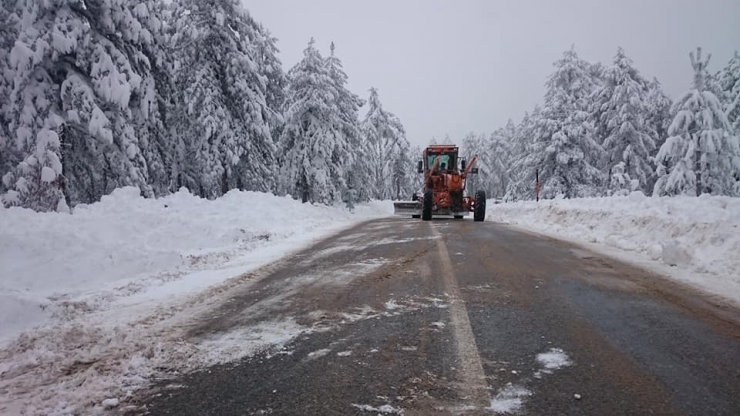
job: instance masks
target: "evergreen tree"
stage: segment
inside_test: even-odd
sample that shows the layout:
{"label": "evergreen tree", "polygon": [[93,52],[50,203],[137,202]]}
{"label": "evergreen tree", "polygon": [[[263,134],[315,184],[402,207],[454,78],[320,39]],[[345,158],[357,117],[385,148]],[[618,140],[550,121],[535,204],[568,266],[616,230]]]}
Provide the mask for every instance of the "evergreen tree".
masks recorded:
{"label": "evergreen tree", "polygon": [[[728,64],[718,75],[718,86],[720,90],[720,98],[721,102],[731,128],[731,133],[734,137],[729,139],[733,146],[740,146],[740,55],[736,51],[733,57]],[[734,191],[735,195],[740,195],[740,161],[736,155],[731,162],[732,169],[735,182],[735,187]]]}
{"label": "evergreen tree", "polygon": [[413,186],[414,163],[410,157],[410,145],[406,140],[400,140],[397,149],[398,154],[394,154],[392,170],[392,199],[399,200],[408,199],[415,190]]}
{"label": "evergreen tree", "polygon": [[333,41],[330,46],[330,56],[326,58],[326,65],[333,84],[331,89],[334,93],[334,104],[337,117],[336,126],[340,136],[334,149],[337,166],[341,166],[344,176],[333,178],[334,182],[341,186],[346,180],[347,186],[352,186],[357,192],[361,200],[367,199],[371,193],[371,176],[366,161],[369,150],[365,144],[359,125],[359,110],[364,104],[364,100],[347,89],[348,77],[344,71],[342,63],[335,53],[335,46]]}
{"label": "evergreen tree", "polygon": [[535,195],[534,190],[538,155],[531,154],[527,151],[534,145],[534,139],[536,131],[536,126],[540,123],[541,115],[541,107],[537,105],[531,114],[526,113],[521,121],[516,127],[514,136],[511,147],[511,155],[509,175],[510,179],[504,200],[511,201],[534,199]]}
{"label": "evergreen tree", "polygon": [[62,165],[58,155],[60,143],[58,135],[52,130],[45,129],[38,132],[35,149],[35,154],[27,156],[18,166],[15,170],[7,174],[4,178],[7,187],[11,189],[3,197],[3,202],[8,206],[21,205],[33,208],[41,212],[57,211],[64,212],[68,211],[68,207],[63,197],[58,183],[62,173]]}
{"label": "evergreen tree", "polygon": [[422,159],[423,149],[418,146],[411,146],[409,151],[409,155],[408,159],[410,164],[410,176],[408,180],[408,188],[405,192],[411,195],[416,192],[421,190],[423,187],[423,175],[418,173],[417,169],[418,163]]}
{"label": "evergreen tree", "polygon": [[730,195],[735,193],[735,185],[736,179],[733,175],[737,168],[740,157],[740,148],[736,139],[730,134],[730,125],[718,99],[709,89],[707,67],[711,55],[703,59],[701,48],[697,48],[696,53],[692,52],[690,58],[694,73],[692,88],[675,105],[675,117],[669,128],[669,137],[661,147],[657,156],[658,166],[657,173],[659,177],[654,190],[654,195],[701,194]]}
{"label": "evergreen tree", "polygon": [[132,108],[135,133],[142,144],[141,149],[144,158],[147,162],[148,182],[152,192],[157,196],[165,195],[177,189],[172,176],[172,167],[174,163],[173,138],[169,126],[169,122],[178,106],[172,70],[173,64],[170,42],[170,34],[167,29],[168,23],[172,21],[172,7],[167,3],[154,0],[146,2],[146,14],[141,6],[137,9],[140,21],[148,27],[152,37],[152,41],[142,45],[142,52],[148,62],[149,69],[142,81],[142,93],[136,96],[140,104]]}
{"label": "evergreen tree", "polygon": [[740,135],[740,54],[737,51],[726,67],[721,70],[717,77],[718,85],[720,92],[719,98],[733,131],[736,136]]}
{"label": "evergreen tree", "polygon": [[[383,109],[376,88],[371,88],[368,102],[369,106],[368,111],[361,125],[364,137],[370,148],[369,158],[372,168],[374,186],[375,190],[374,199],[390,199],[399,197],[400,182],[399,173],[404,158],[402,154],[409,146],[403,126],[398,118],[393,114]],[[396,182],[394,186],[394,171],[396,171]]]}
{"label": "evergreen tree", "polygon": [[[0,179],[14,167],[22,160],[11,140],[11,134],[9,130],[10,118],[10,95],[12,90],[13,74],[10,64],[9,57],[14,42],[18,35],[19,18],[11,6],[11,1],[0,1]],[[4,182],[0,180],[0,196],[6,192]]]}
{"label": "evergreen tree", "polygon": [[488,157],[491,161],[492,173],[495,179],[495,183],[490,193],[486,194],[494,197],[503,198],[507,191],[511,178],[511,161],[513,157],[514,143],[516,136],[516,127],[510,118],[505,127],[494,132],[491,137],[491,146],[488,150]]}
{"label": "evergreen tree", "polygon": [[512,157],[511,152],[511,145],[514,134],[513,122],[509,120],[506,128],[497,129],[489,137],[483,134],[477,135],[471,132],[463,141],[463,147],[470,158],[477,154],[476,166],[480,169],[478,175],[473,175],[467,180],[471,191],[484,190],[489,197],[504,197],[508,187],[511,169],[510,162]]}
{"label": "evergreen tree", "polygon": [[275,158],[275,147],[272,137],[273,123],[280,118],[268,103],[268,95],[276,106],[281,97],[275,91],[269,92],[264,67],[273,72],[277,70],[278,61],[271,55],[274,51],[270,39],[242,7],[238,0],[179,0],[175,5],[173,34],[175,87],[180,105],[173,121],[176,155],[173,175],[178,186],[185,186],[205,197],[216,197],[234,188],[263,191],[274,188]]}
{"label": "evergreen tree", "polygon": [[264,77],[265,83],[265,99],[268,111],[267,117],[273,130],[273,138],[279,137],[283,121],[282,113],[285,96],[285,90],[287,83],[287,79],[282,67],[282,64],[278,57],[279,50],[276,45],[277,39],[272,36],[269,30],[262,25],[255,22],[250,18],[249,22],[256,26],[255,37],[256,61],[260,74]]}
{"label": "evergreen tree", "polygon": [[491,174],[492,170],[487,150],[491,146],[485,134],[478,134],[470,131],[463,139],[461,145],[461,153],[469,160],[476,154],[478,158],[475,166],[479,168],[479,173],[468,177],[466,185],[469,191],[473,193],[478,190],[484,190],[487,195],[492,195],[492,181]]}
{"label": "evergreen tree", "polygon": [[621,190],[641,190],[645,191],[653,171],[650,161],[659,135],[649,120],[650,110],[648,99],[648,84],[633,66],[632,62],[625,54],[622,48],[619,48],[611,66],[602,71],[604,82],[595,92],[595,116],[597,123],[597,130],[600,134],[602,146],[607,156],[605,170],[610,176],[617,175],[611,182],[612,191]]}
{"label": "evergreen tree", "polygon": [[304,58],[288,72],[288,84],[286,98],[285,124],[280,141],[281,152],[284,156],[281,181],[283,191],[300,198],[305,202],[333,203],[341,199],[344,182],[339,179],[344,177],[344,161],[337,155],[346,151],[348,144],[342,142],[341,119],[335,104],[336,91],[334,81],[324,59],[314,45],[312,38],[304,52]]}
{"label": "evergreen tree", "polygon": [[647,84],[647,98],[648,110],[647,121],[652,128],[657,132],[656,150],[652,153],[657,153],[657,151],[668,136],[668,129],[672,120],[671,110],[672,104],[671,99],[665,94],[659,81],[655,78]]}
{"label": "evergreen tree", "polygon": [[[138,185],[148,196],[148,167],[133,122],[134,114],[142,105],[140,97],[146,97],[145,87],[151,65],[141,50],[154,40],[150,28],[156,20],[149,14],[149,3],[129,0],[80,2],[70,0],[50,2],[24,0],[17,3],[16,13],[21,16],[17,38],[9,56],[10,68],[13,72],[13,88],[10,94],[6,114],[13,132],[15,150],[26,159],[4,179],[6,188],[15,190],[14,198],[5,198],[11,203],[42,210],[49,210],[56,207],[64,189],[71,202],[91,202],[119,186]],[[57,176],[48,182],[50,171],[43,168],[50,168]],[[57,171],[56,159],[62,160],[62,171]]]}
{"label": "evergreen tree", "polygon": [[512,120],[508,120],[506,127],[498,129],[488,136],[484,134],[468,133],[462,142],[462,152],[470,161],[474,155],[478,157],[474,166],[479,169],[479,174],[468,176],[467,183],[469,191],[474,192],[478,190],[484,190],[488,196],[504,198],[510,185],[510,180],[513,170],[511,165],[514,158],[513,151],[513,144],[517,133],[517,129]]}
{"label": "evergreen tree", "polygon": [[589,111],[590,104],[589,100],[597,84],[592,75],[592,66],[579,58],[573,49],[565,52],[562,58],[555,63],[556,70],[548,79],[544,106],[541,119],[537,121],[535,140],[527,149],[528,154],[523,163],[529,177],[533,177],[535,170],[539,168],[543,197],[552,198],[558,195],[563,195],[568,198],[598,195],[603,185],[603,175],[596,166],[603,157],[604,152],[595,140],[596,135]]}

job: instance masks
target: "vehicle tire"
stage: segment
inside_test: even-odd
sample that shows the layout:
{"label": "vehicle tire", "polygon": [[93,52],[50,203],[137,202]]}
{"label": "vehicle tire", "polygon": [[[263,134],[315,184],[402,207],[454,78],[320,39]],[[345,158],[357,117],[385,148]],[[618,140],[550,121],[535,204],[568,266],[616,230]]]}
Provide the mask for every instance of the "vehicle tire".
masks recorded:
{"label": "vehicle tire", "polygon": [[433,196],[433,191],[428,191],[424,193],[422,209],[422,220],[427,221],[432,220]]}
{"label": "vehicle tire", "polygon": [[477,222],[484,221],[486,212],[486,195],[484,190],[480,190],[476,192],[475,198],[474,217],[474,221]]}
{"label": "vehicle tire", "polygon": [[455,215],[454,218],[456,220],[460,220],[464,218],[463,216]]}
{"label": "vehicle tire", "polygon": [[421,215],[417,214],[413,214],[412,217],[413,219],[417,219],[421,218]]}

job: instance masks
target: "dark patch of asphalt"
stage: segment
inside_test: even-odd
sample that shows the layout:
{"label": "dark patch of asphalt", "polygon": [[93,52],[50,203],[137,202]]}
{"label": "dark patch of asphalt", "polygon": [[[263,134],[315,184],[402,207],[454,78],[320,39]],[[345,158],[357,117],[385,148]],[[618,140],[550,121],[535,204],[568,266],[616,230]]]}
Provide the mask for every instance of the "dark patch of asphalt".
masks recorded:
{"label": "dark patch of asphalt", "polygon": [[[315,329],[295,338],[282,353],[267,351],[234,363],[216,366],[161,383],[138,395],[139,412],[154,415],[370,415],[404,411],[404,415],[489,414],[506,411],[516,414],[549,415],[740,415],[740,313],[736,308],[643,270],[557,240],[527,233],[499,224],[456,220],[425,222],[417,220],[387,219],[364,223],[328,239],[280,263],[278,267],[193,324],[188,334],[196,339],[281,317]],[[568,365],[549,369],[537,357],[546,352],[559,357],[561,349]]]}

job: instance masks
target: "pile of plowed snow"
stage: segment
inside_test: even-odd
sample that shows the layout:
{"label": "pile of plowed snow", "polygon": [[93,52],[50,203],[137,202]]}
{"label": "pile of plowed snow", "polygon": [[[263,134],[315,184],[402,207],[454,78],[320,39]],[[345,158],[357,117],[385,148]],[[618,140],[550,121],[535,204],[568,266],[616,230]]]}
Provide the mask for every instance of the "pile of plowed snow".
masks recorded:
{"label": "pile of plowed snow", "polygon": [[[140,198],[138,189],[130,187],[116,190],[98,203],[75,207],[73,214],[39,213],[20,208],[0,209],[0,344],[10,341],[20,333],[59,318],[126,306],[130,313],[141,313],[160,302],[198,291],[268,263],[320,237],[359,221],[389,214],[393,211],[389,203],[375,202],[358,206],[353,215],[343,207],[303,204],[290,198],[261,193],[233,191],[216,200],[205,200],[184,191],[159,199]],[[138,303],[142,310],[129,310]]]}
{"label": "pile of plowed snow", "polygon": [[486,220],[507,223],[551,235],[618,249],[609,254],[634,253],[632,260],[661,272],[679,280],[740,303],[740,198],[704,196],[698,197],[647,197],[638,191],[628,196],[620,197],[546,200],[538,202],[530,201],[495,205],[493,201],[489,201]]}
{"label": "pile of plowed snow", "polygon": [[137,188],[122,188],[90,206],[77,206],[72,214],[38,213],[22,209],[0,209],[0,393],[0,414],[48,415],[101,414],[111,407],[121,406],[121,411],[136,410],[129,398],[150,381],[280,348],[295,337],[312,330],[285,317],[241,327],[237,331],[203,339],[189,338],[186,333],[198,318],[269,272],[249,273],[338,230],[368,219],[390,215],[392,204],[380,202],[359,205],[353,214],[344,208],[305,204],[287,198],[261,193],[233,191],[214,201],[201,199],[183,191],[161,199],[142,199]]}

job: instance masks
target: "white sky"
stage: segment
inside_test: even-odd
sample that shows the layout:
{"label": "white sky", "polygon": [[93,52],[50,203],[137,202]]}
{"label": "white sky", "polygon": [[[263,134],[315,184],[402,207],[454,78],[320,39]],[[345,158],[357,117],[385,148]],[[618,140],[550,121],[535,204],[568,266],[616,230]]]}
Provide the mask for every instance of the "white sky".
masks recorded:
{"label": "white sky", "polygon": [[645,77],[658,77],[668,94],[674,98],[686,90],[692,80],[688,53],[698,45],[714,55],[709,69],[713,72],[726,64],[736,49],[740,49],[740,0],[435,0],[242,0],[247,9],[279,39],[280,57],[286,70],[299,61],[310,38],[314,37],[323,54],[328,55],[330,42],[334,41],[349,78],[349,89],[366,99],[371,86],[378,87],[383,106],[400,117],[413,144],[426,145],[432,136],[442,139],[446,133],[458,143],[468,131],[490,132],[506,123],[508,117],[518,121],[524,113],[542,101],[545,79],[553,69],[552,64],[572,43],[581,57],[590,61],[609,62],[619,46],[623,47]]}

